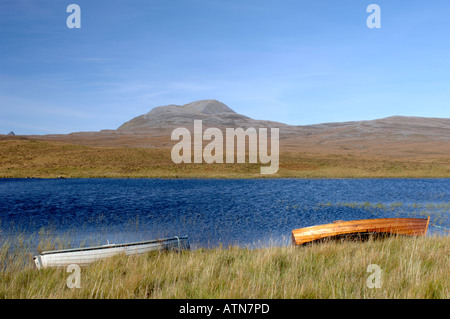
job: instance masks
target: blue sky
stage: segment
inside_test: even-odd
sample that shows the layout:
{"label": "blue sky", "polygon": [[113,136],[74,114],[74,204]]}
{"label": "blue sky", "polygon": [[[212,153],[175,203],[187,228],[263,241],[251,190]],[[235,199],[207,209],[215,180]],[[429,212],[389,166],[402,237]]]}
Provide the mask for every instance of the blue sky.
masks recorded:
{"label": "blue sky", "polygon": [[[12,130],[17,134],[45,134],[114,129],[133,117],[147,112],[155,106],[171,104],[183,104],[202,99],[218,99],[237,112],[257,119],[272,120],[297,125],[356,120],[366,120],[398,115],[450,118],[450,0],[426,1],[294,0],[290,1],[244,0],[108,0],[0,0],[0,135]],[[73,2],[81,7],[81,29],[67,29],[67,6]],[[381,7],[381,29],[368,29],[366,7],[373,2]]]}

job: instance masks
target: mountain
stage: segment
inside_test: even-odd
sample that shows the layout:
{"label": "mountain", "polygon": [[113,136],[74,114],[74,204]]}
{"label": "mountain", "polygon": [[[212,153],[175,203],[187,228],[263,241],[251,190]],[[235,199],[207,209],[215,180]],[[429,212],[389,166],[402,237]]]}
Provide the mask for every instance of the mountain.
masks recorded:
{"label": "mountain", "polygon": [[228,127],[234,128],[239,127],[245,128],[252,127],[280,127],[280,134],[302,136],[315,136],[325,140],[357,139],[378,138],[401,140],[416,139],[427,139],[445,141],[450,140],[450,119],[440,118],[431,118],[400,116],[394,116],[376,120],[327,123],[312,125],[289,125],[272,121],[256,120],[237,113],[226,105],[216,100],[209,99],[197,101],[182,105],[170,105],[155,107],[147,113],[136,117],[122,124],[116,131],[122,133],[147,133],[156,129],[172,129],[178,127],[191,127],[194,120],[202,120],[205,127],[217,127],[221,128]]}
{"label": "mountain", "polygon": [[83,132],[59,135],[29,136],[35,139],[59,141],[78,144],[98,146],[157,147],[171,147],[175,144],[170,138],[172,129],[179,127],[185,127],[192,130],[194,120],[202,120],[204,129],[208,127],[226,128],[271,127],[279,127],[280,139],[280,151],[297,151],[311,153],[342,154],[416,158],[433,156],[450,155],[450,118],[432,118],[401,116],[395,116],[374,120],[326,123],[311,125],[291,125],[265,120],[256,120],[235,112],[228,106],[216,100],[211,99],[197,101],[182,105],[169,105],[155,107],[148,112],[129,120],[114,130],[103,130],[99,132]]}
{"label": "mountain", "polygon": [[243,115],[237,113],[224,104],[216,100],[210,99],[192,102],[184,105],[169,105],[156,107],[147,113],[134,118],[120,126],[117,130],[121,132],[147,132],[155,128],[162,129],[181,127],[188,127],[192,126],[194,120],[202,120],[205,126],[222,128],[225,127],[240,127],[244,128],[253,127],[271,127],[286,126],[285,124],[269,121],[263,121],[255,120]]}

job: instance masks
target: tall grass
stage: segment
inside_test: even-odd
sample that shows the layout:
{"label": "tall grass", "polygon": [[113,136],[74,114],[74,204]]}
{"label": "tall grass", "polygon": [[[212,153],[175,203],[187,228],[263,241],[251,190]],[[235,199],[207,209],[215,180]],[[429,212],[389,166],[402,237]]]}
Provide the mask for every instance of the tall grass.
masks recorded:
{"label": "tall grass", "polygon": [[[0,272],[0,298],[421,298],[449,298],[449,254],[450,240],[448,236],[433,237],[395,237],[364,242],[329,242],[301,247],[271,247],[256,249],[233,247],[194,250],[181,252],[154,252],[137,256],[118,256],[103,260],[81,269],[80,288],[68,288],[67,280],[70,275],[65,268],[37,270],[32,261],[32,256],[29,251],[11,250],[7,242],[2,245],[0,253],[0,263],[4,266]],[[371,274],[366,268],[372,264],[378,265],[381,270],[381,288],[369,288],[366,283]]]}

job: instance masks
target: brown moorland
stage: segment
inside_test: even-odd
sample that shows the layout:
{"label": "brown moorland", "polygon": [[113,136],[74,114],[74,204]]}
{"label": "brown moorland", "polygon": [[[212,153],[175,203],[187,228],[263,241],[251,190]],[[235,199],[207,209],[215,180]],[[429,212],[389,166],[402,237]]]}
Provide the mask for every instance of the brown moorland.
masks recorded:
{"label": "brown moorland", "polygon": [[[376,120],[296,126],[268,121],[255,120],[239,114],[217,100],[202,100],[179,106],[173,105],[158,107],[125,123],[115,130],[104,130],[97,132],[82,132],[67,134],[16,136],[0,135],[0,177],[151,177],[174,178],[267,178],[280,177],[321,178],[432,177],[450,177],[450,119],[395,116]],[[193,119],[203,120],[203,130],[209,127],[273,128],[278,127],[280,131],[280,164],[278,172],[272,175],[260,175],[261,163],[249,164],[247,158],[245,164],[175,164],[171,159],[170,150],[178,141],[171,141],[171,131],[177,127],[186,127],[192,131]]]}

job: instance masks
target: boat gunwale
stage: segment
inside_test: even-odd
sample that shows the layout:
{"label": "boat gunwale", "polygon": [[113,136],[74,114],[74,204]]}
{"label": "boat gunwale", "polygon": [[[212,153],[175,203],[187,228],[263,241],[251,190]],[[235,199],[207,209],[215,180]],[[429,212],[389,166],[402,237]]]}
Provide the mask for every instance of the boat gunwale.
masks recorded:
{"label": "boat gunwale", "polygon": [[99,250],[115,248],[135,246],[142,245],[157,243],[163,243],[173,241],[183,241],[188,239],[187,235],[183,236],[178,236],[152,240],[137,242],[126,243],[116,244],[109,244],[97,246],[88,247],[74,248],[58,250],[45,251],[39,254],[40,256],[45,255],[64,253],[76,252],[96,250]]}

